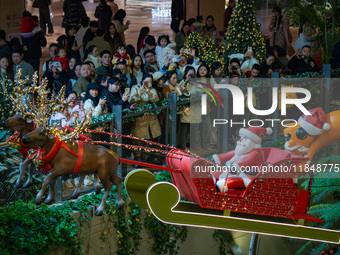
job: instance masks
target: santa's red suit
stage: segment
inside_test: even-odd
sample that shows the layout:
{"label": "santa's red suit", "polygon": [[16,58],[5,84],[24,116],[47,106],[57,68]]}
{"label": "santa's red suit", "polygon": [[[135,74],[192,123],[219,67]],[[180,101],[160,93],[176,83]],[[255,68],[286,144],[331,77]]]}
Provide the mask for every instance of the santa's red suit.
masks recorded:
{"label": "santa's red suit", "polygon": [[[260,135],[265,133],[266,134],[271,134],[272,130],[259,127],[251,127],[246,129],[242,128],[239,133],[240,133],[241,139],[237,143],[236,149],[232,151],[225,153],[213,156],[214,161],[219,164],[224,164],[228,167],[229,171],[224,173],[219,176],[219,179],[216,184],[219,189],[222,193],[226,192],[230,189],[240,188],[244,188],[248,186],[252,179],[260,170],[261,166],[265,160],[265,155],[263,150],[261,147],[261,140]],[[247,167],[251,165],[251,168]]]}

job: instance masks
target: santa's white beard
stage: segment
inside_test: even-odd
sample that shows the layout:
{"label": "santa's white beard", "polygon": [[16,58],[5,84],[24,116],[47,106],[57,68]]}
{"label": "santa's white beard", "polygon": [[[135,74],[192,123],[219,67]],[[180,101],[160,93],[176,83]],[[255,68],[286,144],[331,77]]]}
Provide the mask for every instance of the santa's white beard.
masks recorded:
{"label": "santa's white beard", "polygon": [[242,155],[246,154],[253,150],[256,146],[256,144],[250,140],[246,142],[242,141],[241,142],[239,141],[238,140],[237,145],[235,149],[235,155],[239,156]]}

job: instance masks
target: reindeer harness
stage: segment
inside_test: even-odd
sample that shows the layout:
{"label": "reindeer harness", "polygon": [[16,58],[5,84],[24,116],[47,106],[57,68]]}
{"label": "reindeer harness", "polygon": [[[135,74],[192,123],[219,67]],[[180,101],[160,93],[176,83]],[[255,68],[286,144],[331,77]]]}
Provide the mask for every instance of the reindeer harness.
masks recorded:
{"label": "reindeer harness", "polygon": [[[27,145],[23,144],[21,136],[21,133],[15,130],[14,135],[10,136],[6,141],[11,147],[17,149],[21,154],[24,158],[28,158],[27,157],[29,153],[29,145]],[[34,124],[32,130],[32,131],[36,129],[36,124],[37,123],[33,122]]]}
{"label": "reindeer harness", "polygon": [[40,148],[36,150],[31,154],[27,158],[33,159],[33,163],[38,164],[41,168],[43,170],[44,174],[47,174],[52,168],[52,166],[48,163],[52,161],[59,152],[62,147],[64,149],[73,155],[78,158],[76,164],[73,174],[77,174],[79,171],[83,159],[84,151],[84,145],[82,140],[77,140],[76,142],[78,145],[78,151],[77,153],[75,152],[66,145],[64,141],[61,141],[59,137],[57,137],[53,146],[49,153],[47,155],[43,155],[46,153],[45,149]]}

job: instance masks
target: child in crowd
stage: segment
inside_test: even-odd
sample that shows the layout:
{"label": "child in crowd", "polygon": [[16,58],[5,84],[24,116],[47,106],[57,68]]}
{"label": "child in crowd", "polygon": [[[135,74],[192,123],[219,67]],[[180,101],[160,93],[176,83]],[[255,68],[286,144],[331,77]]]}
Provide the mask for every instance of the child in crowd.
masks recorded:
{"label": "child in crowd", "polygon": [[41,28],[40,28],[38,23],[33,20],[32,15],[29,11],[24,11],[23,13],[22,22],[21,26],[20,31],[21,36],[25,38],[29,38],[33,36],[40,31],[41,31]]}
{"label": "child in crowd", "polygon": [[114,55],[113,59],[112,60],[112,64],[116,65],[118,62],[122,62],[123,61],[128,65],[126,66],[131,66],[132,62],[130,55],[126,52],[126,48],[125,45],[122,44],[118,46],[117,51]]}
{"label": "child in crowd", "polygon": [[167,35],[160,35],[158,39],[158,44],[156,47],[155,51],[157,56],[157,60],[161,68],[169,63],[169,61],[173,56],[174,58],[175,52],[174,47],[176,47],[176,43],[170,43],[169,36]]}
{"label": "child in crowd", "polygon": [[196,21],[197,22],[195,22],[191,25],[190,29],[191,33],[192,31],[199,32],[205,25],[203,18],[203,16],[199,16],[201,15],[197,16]]}
{"label": "child in crowd", "polygon": [[66,54],[66,49],[64,48],[59,48],[61,49],[57,50],[57,57],[55,57],[53,61],[54,63],[56,62],[60,62],[61,65],[63,70],[68,71],[68,67],[69,61],[67,57],[66,56],[67,52]]}
{"label": "child in crowd", "polygon": [[170,71],[175,71],[177,75],[178,81],[181,81],[183,79],[183,75],[178,67],[179,58],[177,57],[173,57],[169,62],[169,64],[158,70],[164,74],[165,74]]}

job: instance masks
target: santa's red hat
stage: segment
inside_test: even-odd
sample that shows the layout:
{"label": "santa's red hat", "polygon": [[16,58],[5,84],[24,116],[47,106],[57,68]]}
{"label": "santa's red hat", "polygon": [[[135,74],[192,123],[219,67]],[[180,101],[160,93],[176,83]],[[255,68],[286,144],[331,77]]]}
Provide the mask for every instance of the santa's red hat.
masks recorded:
{"label": "santa's red hat", "polygon": [[305,131],[310,135],[314,136],[319,135],[321,135],[324,130],[328,131],[329,129],[330,131],[330,125],[327,121],[326,113],[324,111],[321,107],[319,107],[308,111],[312,114],[310,115],[303,115],[299,118],[298,122]]}
{"label": "santa's red hat", "polygon": [[257,144],[261,144],[262,141],[260,137],[262,134],[266,134],[269,135],[273,132],[271,128],[255,127],[248,127],[247,129],[243,128],[240,129],[239,134],[240,135],[242,135],[253,141],[253,142]]}

